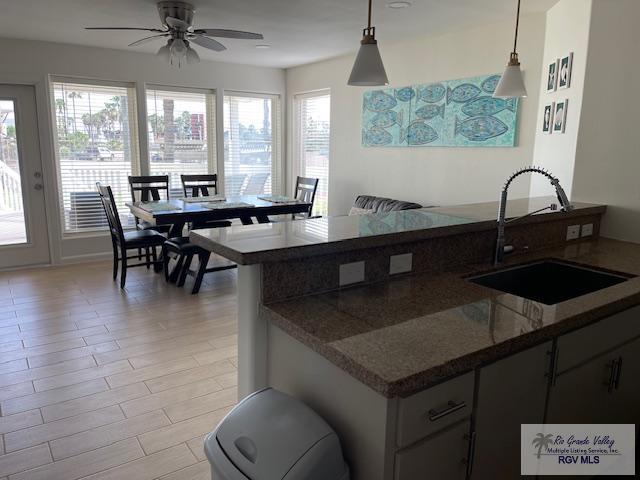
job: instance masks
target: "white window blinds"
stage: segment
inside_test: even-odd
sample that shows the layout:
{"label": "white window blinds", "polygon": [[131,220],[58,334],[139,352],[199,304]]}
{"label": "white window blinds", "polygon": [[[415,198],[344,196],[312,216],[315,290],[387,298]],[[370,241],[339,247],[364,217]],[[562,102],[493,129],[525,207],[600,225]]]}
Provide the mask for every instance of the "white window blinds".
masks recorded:
{"label": "white window blinds", "polygon": [[281,158],[280,137],[280,101],[278,96],[234,93],[224,96],[224,176],[225,194],[229,196],[243,194],[250,195],[280,193]]}
{"label": "white window blinds", "polygon": [[171,197],[179,197],[183,195],[180,174],[200,174],[215,173],[215,97],[213,92],[170,91],[152,88],[147,90],[147,117],[149,145],[149,170],[151,175],[169,175],[170,179]]}
{"label": "white window blinds", "polygon": [[55,120],[56,146],[55,150],[60,208],[64,233],[76,233],[107,228],[106,218],[96,190],[96,182],[111,186],[124,227],[133,225],[133,219],[124,203],[131,199],[128,184],[128,176],[139,172],[139,162],[135,92],[134,87],[76,83],[52,82],[52,110]]}
{"label": "white window blinds", "polygon": [[318,178],[319,182],[312,214],[326,216],[328,212],[329,153],[330,141],[330,95],[328,91],[323,91],[295,96],[296,113],[295,120],[295,145],[297,168],[298,175],[305,177]]}

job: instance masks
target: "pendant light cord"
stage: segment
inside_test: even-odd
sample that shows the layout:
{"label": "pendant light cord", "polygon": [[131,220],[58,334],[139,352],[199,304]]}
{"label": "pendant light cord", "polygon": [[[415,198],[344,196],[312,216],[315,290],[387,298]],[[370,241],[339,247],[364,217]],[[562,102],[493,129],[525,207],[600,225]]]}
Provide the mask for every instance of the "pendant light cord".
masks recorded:
{"label": "pendant light cord", "polygon": [[[521,0],[518,0],[517,10],[516,25],[515,31],[514,46],[513,53],[517,53],[517,48],[518,30],[519,26],[520,8]],[[371,2],[371,0],[370,0],[370,4]]]}
{"label": "pendant light cord", "polygon": [[371,28],[372,9],[372,0],[369,0],[368,15],[368,30],[372,29]]}

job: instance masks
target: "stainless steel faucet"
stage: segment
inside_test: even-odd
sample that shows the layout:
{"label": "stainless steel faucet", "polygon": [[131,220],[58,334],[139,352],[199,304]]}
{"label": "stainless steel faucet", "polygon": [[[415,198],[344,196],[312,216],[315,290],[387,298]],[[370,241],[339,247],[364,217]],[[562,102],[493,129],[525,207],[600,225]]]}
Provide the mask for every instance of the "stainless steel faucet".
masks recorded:
{"label": "stainless steel faucet", "polygon": [[522,216],[506,221],[506,208],[507,204],[508,190],[512,182],[519,176],[525,173],[538,173],[548,178],[552,186],[554,186],[558,200],[561,206],[561,211],[570,212],[573,208],[560,184],[558,179],[542,168],[532,166],[523,168],[517,171],[508,178],[502,190],[499,211],[497,220],[498,224],[497,242],[494,260],[494,264],[497,265],[503,260],[505,252],[505,226],[506,224],[532,215],[547,210],[556,210],[557,206],[553,204]]}

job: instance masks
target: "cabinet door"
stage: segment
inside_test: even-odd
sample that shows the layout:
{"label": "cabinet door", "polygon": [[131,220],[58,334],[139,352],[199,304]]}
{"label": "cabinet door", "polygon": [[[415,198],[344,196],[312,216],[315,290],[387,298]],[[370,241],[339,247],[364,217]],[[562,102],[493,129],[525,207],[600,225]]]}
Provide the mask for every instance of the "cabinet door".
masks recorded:
{"label": "cabinet door", "polygon": [[548,386],[547,372],[549,368],[552,343],[548,342],[482,368],[480,372],[477,407],[475,420],[476,444],[471,478],[477,479],[520,478],[520,459],[521,423],[543,423],[546,398]]}
{"label": "cabinet door", "polygon": [[613,353],[617,356],[617,362],[614,380],[614,391],[611,399],[612,403],[611,413],[613,414],[612,423],[627,423],[640,424],[640,340],[636,340],[624,346]]}
{"label": "cabinet door", "polygon": [[396,453],[395,480],[429,480],[433,479],[462,480],[466,479],[467,461],[469,445],[470,422],[468,420],[462,422],[434,435],[414,446]]}
{"label": "cabinet door", "polygon": [[612,423],[613,415],[611,408],[613,392],[611,388],[611,380],[613,372],[614,362],[618,355],[614,352],[600,356],[557,376],[550,390],[549,400],[546,423]]}

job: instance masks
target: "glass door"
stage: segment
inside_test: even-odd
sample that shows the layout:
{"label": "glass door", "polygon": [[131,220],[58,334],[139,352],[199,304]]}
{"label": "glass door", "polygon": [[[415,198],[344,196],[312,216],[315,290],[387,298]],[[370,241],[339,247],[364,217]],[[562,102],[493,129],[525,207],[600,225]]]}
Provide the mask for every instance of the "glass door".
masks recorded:
{"label": "glass door", "polygon": [[0,268],[14,267],[46,263],[50,261],[45,211],[44,190],[40,153],[34,88],[29,86],[0,85]]}

